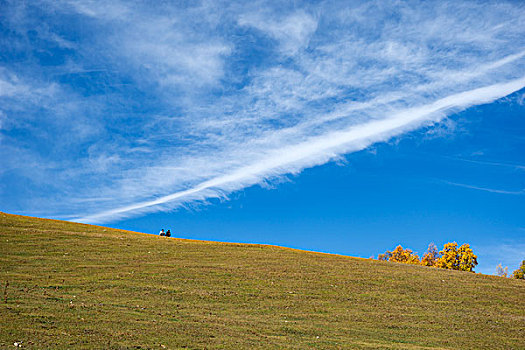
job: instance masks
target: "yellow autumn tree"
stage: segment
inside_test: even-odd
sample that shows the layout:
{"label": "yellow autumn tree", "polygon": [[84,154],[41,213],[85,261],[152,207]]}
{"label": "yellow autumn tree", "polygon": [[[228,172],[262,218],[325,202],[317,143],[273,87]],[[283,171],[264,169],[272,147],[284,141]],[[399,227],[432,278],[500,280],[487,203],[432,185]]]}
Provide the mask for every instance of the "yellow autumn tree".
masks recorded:
{"label": "yellow autumn tree", "polygon": [[425,266],[436,266],[437,261],[439,257],[438,251],[436,246],[434,243],[430,243],[426,252],[421,260],[421,264]]}
{"label": "yellow autumn tree", "polygon": [[420,262],[419,257],[418,255],[413,253],[413,251],[407,248],[408,249],[403,249],[402,245],[398,245],[392,252],[388,252],[384,254],[390,253],[389,261],[402,263],[413,264],[419,264]]}
{"label": "yellow autumn tree", "polygon": [[391,252],[387,250],[384,254],[379,254],[378,256],[378,260],[385,261],[389,261],[392,255],[392,252]]}
{"label": "yellow autumn tree", "polygon": [[455,242],[445,244],[443,250],[439,252],[440,256],[436,262],[436,267],[446,269],[453,269],[458,270],[458,264],[457,257],[458,253],[457,248],[457,243]]}
{"label": "yellow autumn tree", "polygon": [[468,271],[472,272],[474,267],[478,264],[477,261],[477,257],[472,250],[468,244],[464,244],[458,248],[458,244],[455,242],[450,242],[445,244],[443,250],[439,252],[440,256],[437,261],[435,266],[439,268],[458,270],[464,271]]}
{"label": "yellow autumn tree", "polygon": [[523,260],[519,268],[513,272],[513,274],[514,278],[519,279],[525,279],[525,260]]}
{"label": "yellow autumn tree", "polygon": [[459,260],[458,264],[459,270],[472,272],[474,268],[478,263],[477,261],[477,257],[474,253],[469,244],[464,244],[458,248],[458,260]]}
{"label": "yellow autumn tree", "polygon": [[418,255],[416,254],[410,254],[409,258],[408,258],[406,263],[411,264],[420,264],[420,259]]}

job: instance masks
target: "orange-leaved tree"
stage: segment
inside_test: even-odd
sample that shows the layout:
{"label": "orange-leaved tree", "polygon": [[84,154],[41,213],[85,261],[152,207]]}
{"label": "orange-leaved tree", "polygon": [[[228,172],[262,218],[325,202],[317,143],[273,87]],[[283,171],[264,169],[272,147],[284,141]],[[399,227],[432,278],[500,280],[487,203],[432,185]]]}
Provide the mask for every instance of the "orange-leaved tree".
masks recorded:
{"label": "orange-leaved tree", "polygon": [[425,266],[436,266],[437,261],[439,257],[438,251],[436,246],[434,243],[430,243],[426,252],[421,260],[421,264]]}
{"label": "orange-leaved tree", "polygon": [[[410,249],[404,249],[400,244],[392,251],[387,251],[383,254],[378,254],[378,259],[380,260],[411,264],[420,264],[426,266],[431,266],[446,269],[451,269],[455,270],[468,271],[472,272],[477,263],[477,257],[474,253],[469,244],[463,244],[458,249],[458,244],[455,242],[449,242],[444,245],[443,250],[438,253],[436,245],[433,243],[429,244],[428,248],[422,259]],[[525,265],[522,265],[523,271],[525,274]]]}
{"label": "orange-leaved tree", "polygon": [[439,252],[440,256],[437,260],[436,267],[440,268],[449,269],[453,269],[457,270],[458,266],[457,255],[458,255],[457,248],[457,242],[451,243],[445,243],[443,250]]}
{"label": "orange-leaved tree", "polygon": [[514,278],[519,279],[525,279],[525,260],[523,260],[519,268],[513,272],[513,274]]}
{"label": "orange-leaved tree", "polygon": [[477,257],[474,253],[469,244],[464,244],[458,248],[458,256],[459,264],[458,262],[459,270],[472,272],[474,268],[478,263],[477,261]]}
{"label": "orange-leaved tree", "polygon": [[413,253],[413,251],[407,248],[408,249],[403,249],[402,245],[398,245],[391,253],[391,255],[389,259],[389,261],[397,262],[411,264],[419,264],[420,262],[419,257],[418,255]]}
{"label": "orange-leaved tree", "polygon": [[457,270],[466,271],[473,271],[473,269],[477,264],[477,257],[472,250],[468,244],[464,244],[458,248],[457,242],[450,242],[445,244],[443,250],[439,252],[440,256],[437,260],[436,267],[440,268]]}
{"label": "orange-leaved tree", "polygon": [[387,250],[384,254],[379,254],[378,256],[378,260],[385,261],[389,261],[392,256],[392,252]]}

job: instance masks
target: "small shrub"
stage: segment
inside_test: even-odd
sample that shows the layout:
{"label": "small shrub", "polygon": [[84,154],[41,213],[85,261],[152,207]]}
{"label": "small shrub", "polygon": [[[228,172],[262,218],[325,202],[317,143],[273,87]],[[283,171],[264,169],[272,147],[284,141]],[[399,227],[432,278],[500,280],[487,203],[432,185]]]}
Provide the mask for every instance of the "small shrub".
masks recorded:
{"label": "small shrub", "polygon": [[503,268],[501,263],[497,266],[496,271],[496,275],[502,277],[508,277],[508,267]]}

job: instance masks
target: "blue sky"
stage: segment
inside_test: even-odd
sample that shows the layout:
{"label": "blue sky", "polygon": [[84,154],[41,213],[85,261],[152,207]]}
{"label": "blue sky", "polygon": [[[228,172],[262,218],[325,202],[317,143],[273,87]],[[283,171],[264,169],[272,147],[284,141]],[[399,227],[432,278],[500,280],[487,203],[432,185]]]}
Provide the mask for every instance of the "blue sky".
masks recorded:
{"label": "blue sky", "polygon": [[46,1],[0,2],[0,211],[64,219],[148,232],[170,227],[180,237],[228,241],[257,242],[368,257],[400,244],[422,253],[431,240],[439,245],[451,240],[471,243],[480,257],[477,271],[492,273],[499,262],[513,270],[525,256],[525,94],[525,6],[518,2],[398,2],[386,5],[383,1],[263,2],[163,2],[153,7],[149,2]]}

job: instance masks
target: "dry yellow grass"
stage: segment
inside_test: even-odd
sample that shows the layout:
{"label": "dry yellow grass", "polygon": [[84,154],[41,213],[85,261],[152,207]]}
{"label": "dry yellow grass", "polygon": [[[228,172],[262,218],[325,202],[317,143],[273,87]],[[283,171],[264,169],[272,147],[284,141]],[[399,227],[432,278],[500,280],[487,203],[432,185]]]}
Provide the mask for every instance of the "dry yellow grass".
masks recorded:
{"label": "dry yellow grass", "polygon": [[14,348],[13,343],[21,341],[23,348],[41,348],[64,349],[77,348],[152,349],[207,348],[211,349],[272,348],[303,349],[525,349],[525,282],[464,272],[444,270],[257,245],[229,244],[175,239],[60,221],[38,219],[0,213],[0,278],[2,297],[0,309],[0,348]]}

